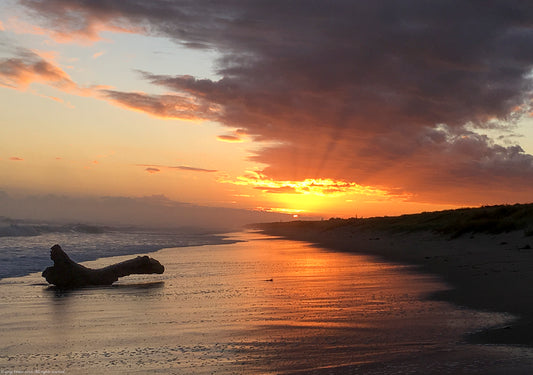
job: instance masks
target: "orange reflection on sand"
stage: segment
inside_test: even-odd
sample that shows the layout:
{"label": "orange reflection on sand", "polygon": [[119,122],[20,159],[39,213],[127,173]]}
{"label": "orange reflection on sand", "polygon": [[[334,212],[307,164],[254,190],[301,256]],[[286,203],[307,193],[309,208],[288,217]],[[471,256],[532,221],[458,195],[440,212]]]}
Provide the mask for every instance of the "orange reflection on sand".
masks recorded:
{"label": "orange reflection on sand", "polygon": [[[262,305],[261,311],[250,324],[259,330],[286,338],[311,337],[346,329],[355,330],[379,330],[384,321],[391,322],[417,308],[413,303],[428,286],[427,277],[422,284],[417,285],[418,275],[407,277],[398,270],[406,267],[370,261],[365,257],[331,252],[295,242],[275,241],[276,246],[263,251],[264,264],[269,264],[268,278],[255,283],[246,280],[251,290],[260,292],[244,295],[242,304],[246,305],[258,298],[253,304]],[[397,290],[404,290],[408,293],[398,295]]]}
{"label": "orange reflection on sand", "polygon": [[[295,243],[278,241],[276,247],[268,250],[268,263],[272,265],[275,272],[271,274],[273,282],[268,289],[260,283],[257,287],[264,289],[263,298],[268,301],[267,313],[264,320],[256,320],[253,324],[259,327],[267,326],[271,329],[284,329],[284,335],[301,334],[301,329],[311,329],[306,335],[313,335],[317,328],[353,327],[354,321],[345,314],[354,307],[352,303],[355,297],[350,286],[356,283],[354,276],[354,265],[343,255],[320,251],[306,245],[295,246]],[[368,263],[361,263],[358,267],[357,273],[362,274],[372,272]],[[299,330],[286,330],[287,327],[301,328]]]}

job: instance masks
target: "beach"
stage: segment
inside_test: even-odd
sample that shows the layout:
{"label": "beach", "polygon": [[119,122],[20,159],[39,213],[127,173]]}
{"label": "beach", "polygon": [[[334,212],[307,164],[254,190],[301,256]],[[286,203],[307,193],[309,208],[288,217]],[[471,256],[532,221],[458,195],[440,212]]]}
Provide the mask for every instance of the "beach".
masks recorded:
{"label": "beach", "polygon": [[501,326],[496,326],[472,336],[471,340],[483,343],[533,346],[533,256],[533,237],[525,235],[523,229],[496,234],[478,233],[469,233],[459,236],[444,235],[429,231],[406,232],[361,230],[348,225],[328,230],[307,229],[274,224],[265,226],[265,232],[293,239],[308,241],[339,251],[369,254],[391,261],[414,265],[422,272],[426,272],[437,276],[449,286],[448,290],[433,293],[432,298],[451,302],[456,305],[479,310],[509,313],[517,317],[512,323]]}
{"label": "beach", "polygon": [[[462,308],[430,296],[449,292],[449,286],[433,275],[405,263],[339,251],[305,242],[282,239],[251,232],[234,234],[229,237],[234,243],[164,249],[149,254],[165,265],[165,274],[129,276],[109,287],[92,287],[63,291],[47,285],[39,273],[1,280],[0,372],[88,374],[94,373],[253,374],[408,373],[431,373],[526,374],[533,365],[533,353],[529,347],[474,344],[465,337],[495,325],[504,326],[514,321],[515,315]],[[122,256],[84,262],[87,267],[100,267],[130,258]],[[368,244],[381,241],[374,238]]]}

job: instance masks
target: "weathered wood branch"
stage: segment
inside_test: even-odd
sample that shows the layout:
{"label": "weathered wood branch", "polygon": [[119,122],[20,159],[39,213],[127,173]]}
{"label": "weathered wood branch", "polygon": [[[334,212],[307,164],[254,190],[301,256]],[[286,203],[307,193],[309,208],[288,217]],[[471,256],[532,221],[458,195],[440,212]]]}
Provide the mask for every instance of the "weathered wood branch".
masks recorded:
{"label": "weathered wood branch", "polygon": [[162,274],[164,271],[164,266],[154,259],[147,256],[139,256],[133,259],[118,263],[99,269],[91,269],[75,262],[56,244],[51,248],[50,257],[54,262],[54,266],[48,267],[43,271],[42,276],[50,283],[62,288],[73,288],[92,285],[110,285],[121,277],[133,274]]}

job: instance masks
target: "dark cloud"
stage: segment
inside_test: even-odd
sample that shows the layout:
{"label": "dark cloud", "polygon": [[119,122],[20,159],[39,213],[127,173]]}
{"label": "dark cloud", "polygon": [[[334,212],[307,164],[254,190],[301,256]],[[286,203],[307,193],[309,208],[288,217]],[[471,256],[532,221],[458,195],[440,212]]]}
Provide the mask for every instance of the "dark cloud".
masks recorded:
{"label": "dark cloud", "polygon": [[529,195],[533,181],[533,158],[517,146],[503,146],[478,133],[479,128],[509,128],[517,118],[530,111],[533,55],[533,5],[523,1],[406,0],[402,1],[232,1],[228,2],[150,1],[126,0],[118,2],[24,0],[23,4],[43,16],[50,27],[85,29],[88,34],[98,22],[141,25],[146,32],[171,38],[178,43],[196,48],[209,48],[220,52],[217,68],[220,80],[195,79],[180,72],[173,76],[141,72],[144,79],[173,91],[175,95],[155,95],[107,91],[108,97],[123,105],[159,116],[215,120],[230,127],[242,129],[254,139],[278,141],[277,145],[257,151],[253,159],[268,165],[262,173],[278,181],[311,178],[333,178],[368,185],[389,187],[413,193],[413,199],[433,199],[461,203],[474,199],[499,201]]}

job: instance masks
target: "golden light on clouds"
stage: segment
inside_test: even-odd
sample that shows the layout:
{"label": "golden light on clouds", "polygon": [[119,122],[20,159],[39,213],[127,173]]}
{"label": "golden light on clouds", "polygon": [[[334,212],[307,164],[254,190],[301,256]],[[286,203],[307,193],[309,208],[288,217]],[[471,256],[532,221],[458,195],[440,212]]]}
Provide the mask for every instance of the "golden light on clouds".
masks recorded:
{"label": "golden light on clouds", "polygon": [[260,190],[273,207],[258,207],[259,210],[292,214],[321,212],[326,207],[334,205],[344,205],[348,202],[356,203],[361,199],[376,201],[392,200],[401,201],[409,198],[409,194],[396,194],[388,190],[369,186],[364,186],[353,182],[330,179],[316,179],[310,178],[299,181],[286,180],[282,181],[272,179],[259,172],[249,170],[246,174],[235,179],[227,179],[218,181]]}
{"label": "golden light on clouds", "polygon": [[363,186],[353,182],[329,179],[314,179],[310,178],[300,181],[280,181],[269,178],[261,173],[253,171],[248,171],[246,175],[238,177],[236,180],[224,180],[223,182],[239,185],[249,186],[267,193],[286,194],[299,194],[321,196],[331,196],[350,195],[355,194],[360,195],[385,197],[391,195],[388,191],[368,186]]}
{"label": "golden light on clouds", "polygon": [[241,143],[245,141],[243,139],[238,137],[239,136],[231,135],[218,135],[217,138],[219,141],[231,143]]}
{"label": "golden light on clouds", "polygon": [[231,133],[233,134],[228,134],[218,135],[217,138],[219,141],[233,143],[240,143],[245,142],[248,136],[247,132],[243,129],[236,129]]}

